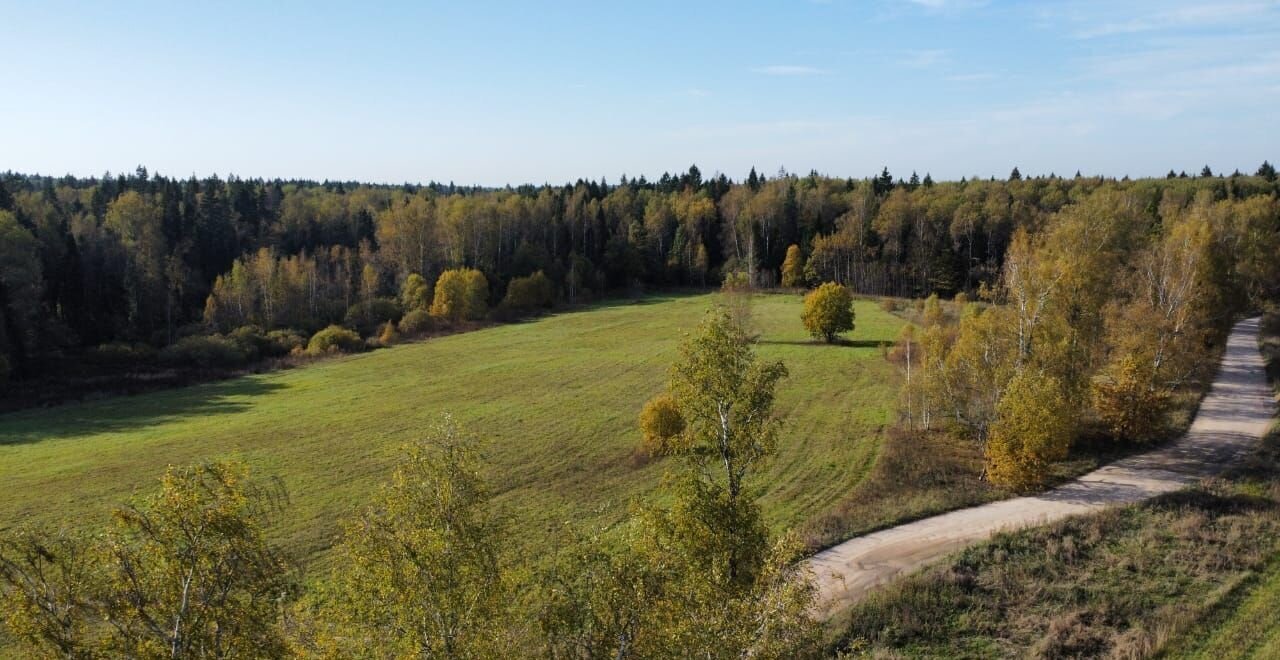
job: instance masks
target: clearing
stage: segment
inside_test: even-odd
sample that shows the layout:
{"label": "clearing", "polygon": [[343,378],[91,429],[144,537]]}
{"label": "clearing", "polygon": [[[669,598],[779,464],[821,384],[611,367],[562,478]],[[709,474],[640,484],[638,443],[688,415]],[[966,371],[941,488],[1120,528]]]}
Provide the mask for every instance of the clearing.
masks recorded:
{"label": "clearing", "polygon": [[[165,467],[233,457],[250,463],[257,475],[281,478],[292,500],[273,533],[303,559],[322,560],[344,518],[368,501],[373,487],[387,479],[398,448],[440,413],[449,412],[480,438],[496,500],[526,551],[546,550],[565,521],[603,526],[624,516],[630,499],[651,492],[668,464],[634,459],[637,413],[645,400],[661,389],[682,333],[693,329],[718,294],[654,296],[465,333],[327,361],[303,368],[178,389],[0,416],[0,481],[6,488],[0,503],[0,530],[24,523],[97,526],[133,493],[153,489]],[[787,417],[780,454],[761,481],[766,519],[775,527],[794,525],[823,512],[857,486],[874,460],[897,393],[897,377],[878,346],[894,339],[903,322],[869,302],[857,302],[857,328],[847,346],[813,344],[800,325],[799,295],[760,295],[753,316],[763,334],[757,350],[764,358],[784,360],[792,375],[780,385],[777,410]]]}

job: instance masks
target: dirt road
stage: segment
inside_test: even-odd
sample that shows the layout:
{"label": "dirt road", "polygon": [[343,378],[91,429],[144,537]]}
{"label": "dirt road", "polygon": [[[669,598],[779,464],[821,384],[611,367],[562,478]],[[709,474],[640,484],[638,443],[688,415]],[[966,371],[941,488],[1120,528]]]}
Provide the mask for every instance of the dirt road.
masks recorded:
{"label": "dirt road", "polygon": [[987,539],[995,532],[1040,524],[1113,505],[1132,503],[1183,487],[1203,477],[1216,473],[1247,451],[1268,431],[1277,402],[1265,379],[1264,364],[1257,347],[1259,318],[1240,322],[1232,329],[1220,369],[1189,430],[1182,438],[1159,449],[1117,461],[1043,494],[1006,500],[923,519],[850,540],[815,555],[808,561],[819,585],[819,604],[825,614],[832,614],[861,597],[869,589],[963,547]]}

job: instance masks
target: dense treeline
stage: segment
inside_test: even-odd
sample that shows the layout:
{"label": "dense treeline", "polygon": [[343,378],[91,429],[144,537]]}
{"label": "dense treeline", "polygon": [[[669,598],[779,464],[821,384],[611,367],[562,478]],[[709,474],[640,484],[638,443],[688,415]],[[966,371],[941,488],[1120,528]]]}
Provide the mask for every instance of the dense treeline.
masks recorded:
{"label": "dense treeline", "polygon": [[987,459],[986,474],[990,481],[1019,490],[1037,489],[1049,478],[1051,463],[1065,459],[1074,439],[1094,426],[1118,440],[1142,443],[1165,437],[1171,400],[1197,392],[1214,372],[1216,348],[1239,312],[1255,308],[1280,293],[1280,202],[1273,193],[1222,196],[1214,185],[1164,186],[1153,182],[1132,186],[1105,186],[1034,225],[1015,229],[1004,255],[1003,269],[992,285],[979,288],[980,302],[961,295],[949,314],[935,294],[923,302],[920,327],[907,326],[894,354],[907,376],[903,402],[904,422],[919,430],[942,429],[980,443]]}
{"label": "dense treeline", "polygon": [[134,174],[87,179],[0,175],[0,350],[15,377],[30,377],[61,356],[75,358],[83,348],[123,342],[161,348],[188,336],[252,325],[310,334],[332,323],[368,326],[411,311],[403,299],[411,275],[421,275],[429,290],[446,269],[473,268],[485,277],[487,307],[504,301],[510,280],[542,272],[556,297],[569,301],[644,286],[703,285],[720,281],[726,272],[743,271],[755,285],[841,282],[859,293],[919,296],[974,290],[999,275],[1011,240],[1020,229],[1036,232],[1050,216],[1098,195],[1124,195],[1134,212],[1155,221],[1171,203],[1204,194],[1216,201],[1274,197],[1277,187],[1274,169],[1265,163],[1256,175],[1131,181],[1055,177],[1024,178],[1015,170],[1007,181],[934,182],[930,177],[894,180],[887,172],[866,180],[791,175],[703,178],[697,168],[652,182],[643,179],[492,190],[441,185],[380,186],[355,183],[207,178],[182,180],[152,175],[140,167]]}

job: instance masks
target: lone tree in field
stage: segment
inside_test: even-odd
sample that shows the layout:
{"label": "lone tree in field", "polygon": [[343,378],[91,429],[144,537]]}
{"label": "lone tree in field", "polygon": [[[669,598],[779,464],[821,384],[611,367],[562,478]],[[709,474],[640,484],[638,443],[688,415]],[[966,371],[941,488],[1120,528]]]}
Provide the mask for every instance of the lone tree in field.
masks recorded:
{"label": "lone tree in field", "polygon": [[798,245],[794,244],[788,247],[782,267],[782,278],[781,282],[783,287],[791,288],[803,286],[804,282],[804,260]]}
{"label": "lone tree in field", "polygon": [[852,296],[847,288],[834,282],[827,282],[805,296],[802,320],[805,327],[813,337],[822,339],[828,343],[834,343],[840,333],[853,331],[855,317]]}

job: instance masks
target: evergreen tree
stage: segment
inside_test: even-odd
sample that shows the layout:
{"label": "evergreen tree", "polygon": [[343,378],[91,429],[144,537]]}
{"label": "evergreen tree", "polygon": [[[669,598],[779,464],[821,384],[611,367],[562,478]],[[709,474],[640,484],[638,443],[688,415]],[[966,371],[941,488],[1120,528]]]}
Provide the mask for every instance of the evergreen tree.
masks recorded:
{"label": "evergreen tree", "polygon": [[[1264,161],[1257,171],[1255,175],[1263,178],[1269,182],[1275,182],[1277,178],[1277,173],[1276,168],[1267,161]],[[1,205],[0,208],[4,208]]]}

